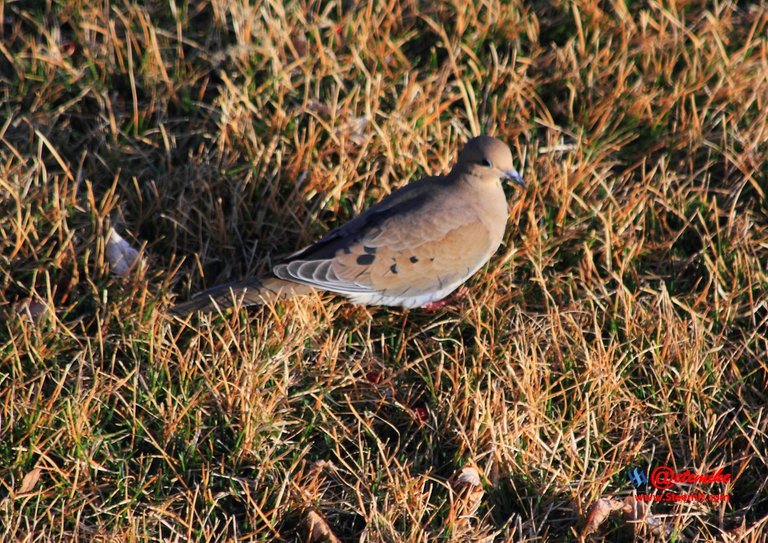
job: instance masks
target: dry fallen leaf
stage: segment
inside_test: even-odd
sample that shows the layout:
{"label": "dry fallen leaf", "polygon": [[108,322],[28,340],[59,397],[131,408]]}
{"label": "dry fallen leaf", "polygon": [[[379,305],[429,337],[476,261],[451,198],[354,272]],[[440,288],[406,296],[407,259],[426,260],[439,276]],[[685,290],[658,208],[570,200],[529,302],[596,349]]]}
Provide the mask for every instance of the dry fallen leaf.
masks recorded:
{"label": "dry fallen leaf", "polygon": [[460,488],[468,485],[472,487],[480,486],[481,484],[479,473],[476,468],[469,466],[470,467],[465,467],[456,475],[453,486],[457,492]]}
{"label": "dry fallen leaf", "polygon": [[78,51],[78,46],[77,42],[71,40],[67,40],[63,42],[60,47],[62,55],[68,57],[73,55]]}
{"label": "dry fallen leaf", "polygon": [[39,480],[42,470],[39,468],[34,468],[24,476],[21,483],[19,487],[16,491],[16,495],[20,495],[27,494],[33,491],[35,487]]}
{"label": "dry fallen leaf", "polygon": [[346,136],[351,141],[357,145],[363,145],[366,140],[365,132],[370,119],[366,116],[362,116],[360,117],[352,117],[336,129],[335,134],[338,136]]}
{"label": "dry fallen leaf", "polygon": [[745,540],[748,533],[744,519],[742,519],[742,525],[738,526],[731,530],[723,533],[727,537],[727,541],[732,542],[737,542]]}
{"label": "dry fallen leaf", "polygon": [[610,498],[600,498],[593,504],[587,517],[586,523],[582,533],[582,537],[596,531],[599,527],[609,516],[614,511],[624,510],[626,502]]}
{"label": "dry fallen leaf", "polygon": [[327,469],[334,469],[334,466],[332,462],[324,460],[317,460],[311,464],[309,470],[309,474],[316,476],[320,475]]}
{"label": "dry fallen leaf", "polygon": [[[366,140],[366,132],[370,119],[367,115],[356,117],[350,116],[345,112],[340,112],[337,117],[339,122],[334,131],[335,137],[345,137],[350,141],[359,146],[363,145]],[[321,117],[329,117],[335,112],[330,106],[317,100],[312,99],[307,101],[304,111],[315,113]]]}
{"label": "dry fallen leaf", "polygon": [[459,471],[452,479],[450,483],[452,488],[457,495],[461,506],[458,517],[463,517],[472,516],[477,510],[480,505],[484,492],[479,472],[475,467],[470,466],[466,466]]}
{"label": "dry fallen leaf", "polygon": [[134,248],[112,228],[110,228],[107,241],[106,250],[107,259],[110,265],[110,270],[115,274],[119,276],[123,276],[127,274],[134,265],[138,259],[139,252]]}
{"label": "dry fallen leaf", "polygon": [[307,101],[306,107],[306,111],[313,112],[318,114],[323,117],[326,117],[330,115],[331,111],[330,107],[323,103],[317,100],[311,99]]}
{"label": "dry fallen leaf", "polygon": [[340,543],[340,541],[331,530],[324,518],[314,510],[310,510],[305,518],[303,523],[306,533],[306,537],[304,541],[311,543],[329,542],[330,543]]}
{"label": "dry fallen leaf", "polygon": [[48,309],[45,304],[38,300],[28,297],[15,305],[16,313],[27,318],[31,322],[37,322],[48,314]]}
{"label": "dry fallen leaf", "polygon": [[623,511],[625,518],[629,519],[630,521],[643,524],[649,528],[654,535],[668,535],[672,533],[673,528],[665,523],[659,517],[652,514],[650,504],[637,500],[635,496],[629,496],[623,500]]}
{"label": "dry fallen leaf", "polygon": [[672,527],[666,524],[658,517],[651,513],[650,504],[637,500],[635,496],[629,496],[622,500],[610,498],[601,498],[597,500],[590,510],[583,532],[582,537],[596,531],[599,527],[609,516],[613,511],[622,511],[624,518],[633,523],[646,526],[654,535],[672,534]]}

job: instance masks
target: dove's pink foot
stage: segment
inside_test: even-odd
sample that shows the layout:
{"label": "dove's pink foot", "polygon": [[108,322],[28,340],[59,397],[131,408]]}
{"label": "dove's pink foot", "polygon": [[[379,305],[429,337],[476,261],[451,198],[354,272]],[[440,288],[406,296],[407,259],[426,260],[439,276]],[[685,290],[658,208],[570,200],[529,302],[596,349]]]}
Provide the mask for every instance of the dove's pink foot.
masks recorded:
{"label": "dove's pink foot", "polygon": [[466,295],[468,291],[467,287],[461,286],[455,293],[443,299],[423,305],[422,308],[428,311],[432,311],[440,309],[453,303],[457,301]]}

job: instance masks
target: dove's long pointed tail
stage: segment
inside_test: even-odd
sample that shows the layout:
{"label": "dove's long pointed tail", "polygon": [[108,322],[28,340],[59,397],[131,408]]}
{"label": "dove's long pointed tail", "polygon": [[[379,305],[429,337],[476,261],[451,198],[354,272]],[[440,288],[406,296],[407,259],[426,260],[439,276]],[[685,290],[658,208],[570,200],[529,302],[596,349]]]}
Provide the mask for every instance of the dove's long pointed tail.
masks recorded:
{"label": "dove's long pointed tail", "polygon": [[309,286],[287,281],[271,276],[266,276],[258,278],[254,277],[222,284],[196,294],[188,301],[177,304],[170,309],[170,313],[177,316],[184,316],[196,311],[211,312],[216,311],[217,308],[222,310],[238,304],[244,306],[259,305],[310,293],[315,289]]}

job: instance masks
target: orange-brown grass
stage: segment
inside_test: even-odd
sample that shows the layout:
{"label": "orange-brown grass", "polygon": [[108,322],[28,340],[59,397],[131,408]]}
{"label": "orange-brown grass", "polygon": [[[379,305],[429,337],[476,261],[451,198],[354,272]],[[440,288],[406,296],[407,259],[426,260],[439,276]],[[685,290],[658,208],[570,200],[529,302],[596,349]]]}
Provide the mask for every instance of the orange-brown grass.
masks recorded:
{"label": "orange-brown grass", "polygon": [[[589,540],[764,541],[768,530],[768,325],[768,67],[768,8],[747,3],[655,2],[450,3],[437,7],[411,1],[370,4],[249,2],[61,2],[0,3],[0,539],[7,541],[302,540],[309,511],[343,541],[578,541],[589,506],[602,496],[631,496],[627,469],[725,470],[733,481],[692,490],[731,494],[729,503],[653,504],[665,531],[611,516]],[[469,284],[469,296],[442,312],[354,308],[333,297],[312,296],[270,307],[174,323],[165,317],[174,297],[267,268],[272,260],[311,241],[396,188],[425,174],[447,170],[464,140],[484,131],[510,142],[530,190],[511,192],[507,245]],[[105,244],[111,226],[141,251],[143,263],[123,278],[111,274]],[[477,466],[483,482],[479,506],[468,506],[450,481],[465,466]]]}

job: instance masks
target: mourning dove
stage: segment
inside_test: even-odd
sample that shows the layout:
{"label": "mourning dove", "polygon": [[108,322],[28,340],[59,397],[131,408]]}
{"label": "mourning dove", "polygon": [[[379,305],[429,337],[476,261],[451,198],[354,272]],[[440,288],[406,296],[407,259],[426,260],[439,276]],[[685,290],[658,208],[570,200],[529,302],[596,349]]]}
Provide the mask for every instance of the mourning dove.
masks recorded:
{"label": "mourning dove", "polygon": [[444,299],[488,261],[501,244],[508,216],[507,202],[500,180],[510,179],[525,188],[523,180],[514,168],[511,151],[502,141],[486,135],[470,139],[459,155],[456,164],[447,175],[428,177],[408,184],[313,244],[291,255],[273,267],[269,274],[215,286],[172,308],[172,313],[181,316],[197,310],[223,309],[239,303],[245,305],[262,304],[319,290],[340,294],[357,304],[400,306],[407,308],[420,307]]}

